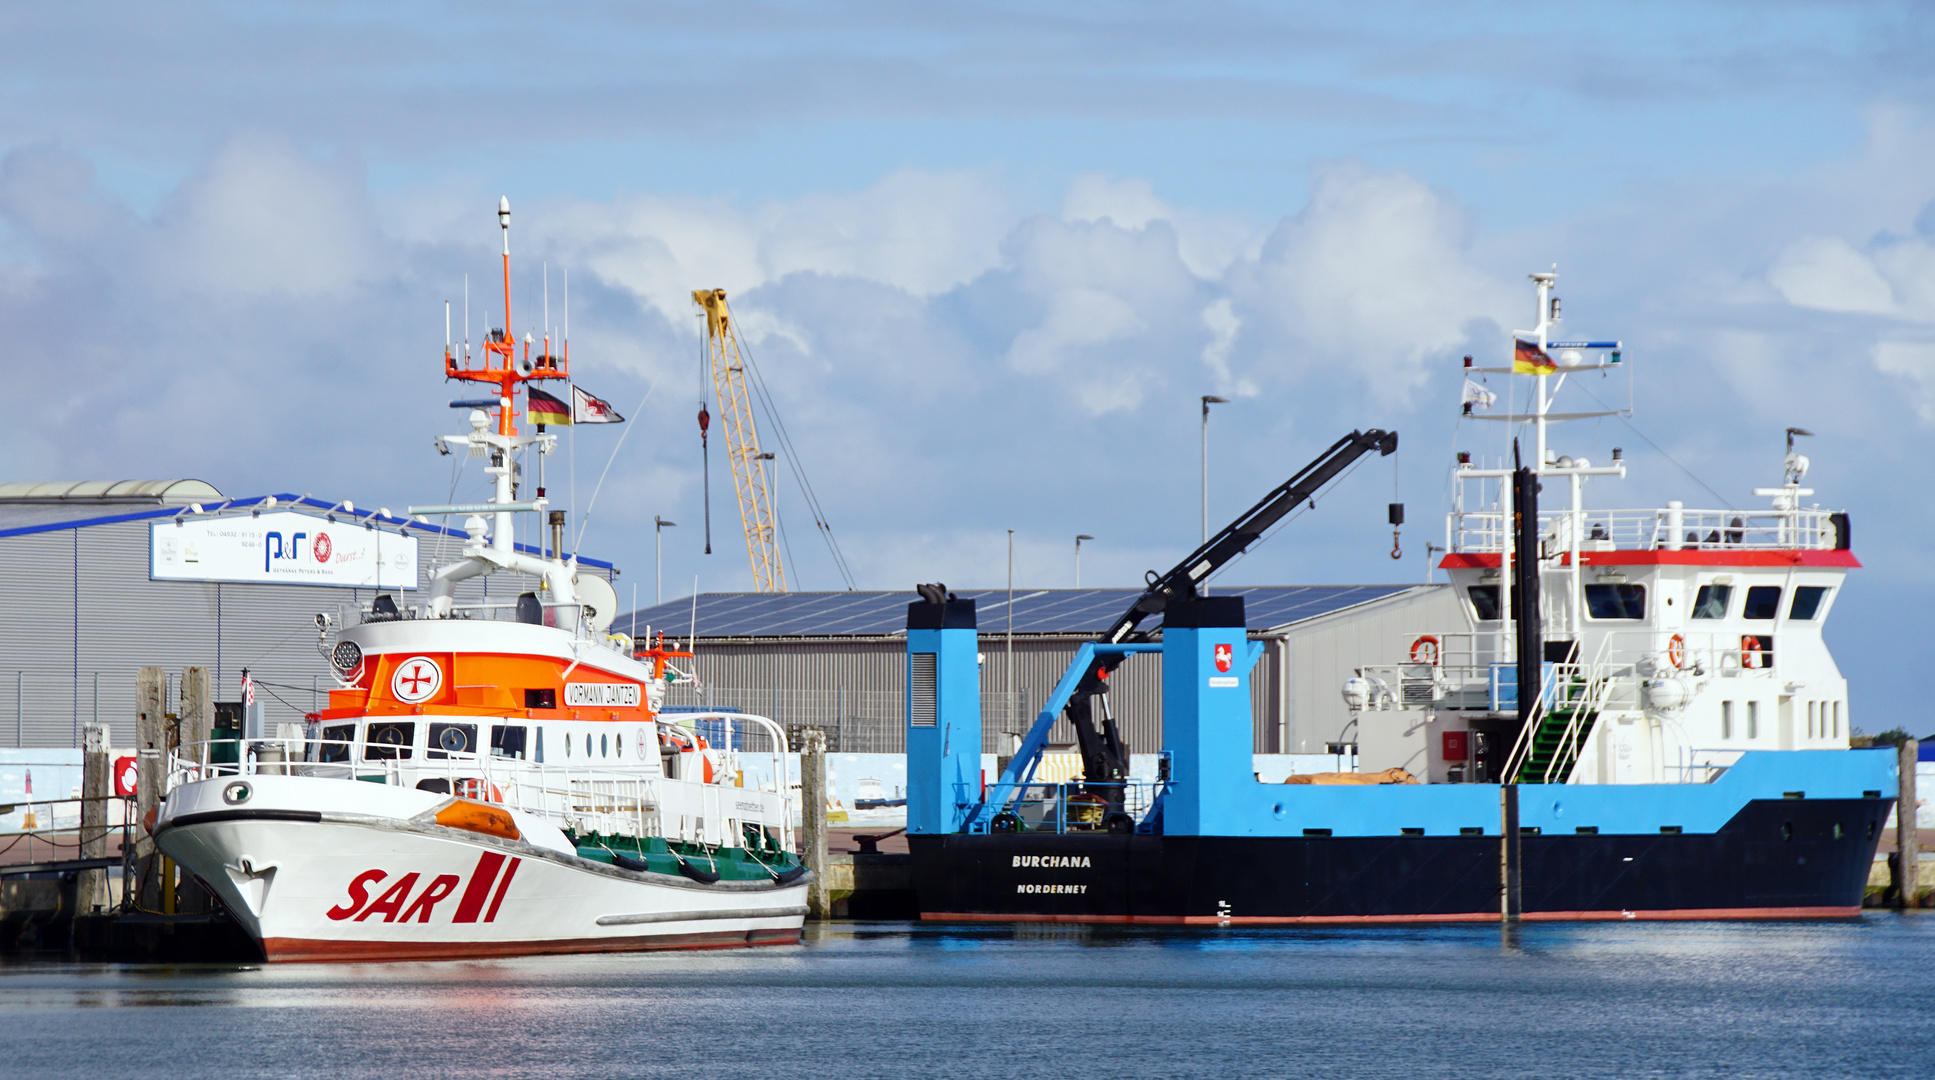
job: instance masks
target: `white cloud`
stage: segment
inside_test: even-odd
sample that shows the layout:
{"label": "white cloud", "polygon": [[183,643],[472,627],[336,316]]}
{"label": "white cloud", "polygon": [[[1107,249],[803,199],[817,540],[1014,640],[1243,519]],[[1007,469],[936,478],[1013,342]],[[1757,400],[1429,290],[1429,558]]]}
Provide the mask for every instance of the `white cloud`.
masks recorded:
{"label": "white cloud", "polygon": [[1271,326],[1277,339],[1270,348],[1272,364],[1291,373],[1319,366],[1347,371],[1404,401],[1423,384],[1426,358],[1451,351],[1465,341],[1465,325],[1487,315],[1502,321],[1517,297],[1468,259],[1471,225],[1459,207],[1414,178],[1398,173],[1376,173],[1356,164],[1336,164],[1319,170],[1308,207],[1277,225],[1257,259],[1232,271],[1232,288],[1245,322]]}
{"label": "white cloud", "polygon": [[1892,291],[1871,260],[1842,239],[1826,237],[1807,237],[1791,244],[1781,252],[1768,272],[1769,281],[1789,303],[1818,310],[1843,313],[1888,314],[1896,308]]}
{"label": "white cloud", "polygon": [[1880,371],[1904,381],[1912,392],[1914,407],[1924,424],[1935,425],[1935,343],[1915,343],[1884,340],[1875,346],[1873,355],[1874,365]]}

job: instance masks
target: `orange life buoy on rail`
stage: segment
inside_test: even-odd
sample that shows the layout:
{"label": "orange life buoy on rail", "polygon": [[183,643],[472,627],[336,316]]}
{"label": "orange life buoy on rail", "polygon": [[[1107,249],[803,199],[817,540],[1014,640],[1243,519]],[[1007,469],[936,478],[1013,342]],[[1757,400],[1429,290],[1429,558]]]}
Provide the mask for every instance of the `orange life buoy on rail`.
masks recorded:
{"label": "orange life buoy on rail", "polygon": [[1442,649],[1439,639],[1432,635],[1426,634],[1417,638],[1410,647],[1410,658],[1412,662],[1438,665],[1442,658]]}
{"label": "orange life buoy on rail", "polygon": [[503,803],[503,798],[501,791],[495,784],[479,778],[462,778],[457,781],[455,794],[468,799],[498,803]]}
{"label": "orange life buoy on rail", "polygon": [[1667,659],[1675,669],[1684,667],[1685,655],[1685,641],[1681,634],[1675,633],[1670,637],[1666,652]]}
{"label": "orange life buoy on rail", "polygon": [[1743,635],[1741,642],[1741,664],[1743,668],[1760,668],[1762,664],[1762,647],[1759,637],[1752,635]]}

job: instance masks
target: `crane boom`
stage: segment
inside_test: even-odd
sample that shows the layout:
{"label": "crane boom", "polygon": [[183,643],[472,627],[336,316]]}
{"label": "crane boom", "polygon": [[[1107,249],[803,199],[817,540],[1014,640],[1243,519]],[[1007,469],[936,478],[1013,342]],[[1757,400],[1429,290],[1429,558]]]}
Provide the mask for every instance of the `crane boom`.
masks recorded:
{"label": "crane boom", "polygon": [[757,592],[787,592],[783,565],[779,552],[765,457],[760,452],[756,427],[746,385],[745,370],[724,289],[694,290],[693,299],[705,312],[707,322],[708,354],[717,397],[755,585]]}
{"label": "crane boom", "polygon": [[[1164,574],[1149,571],[1146,591],[1097,638],[1097,645],[1114,646],[1147,640],[1137,627],[1147,616],[1164,611],[1171,601],[1197,598],[1202,581],[1243,553],[1273,525],[1308,500],[1362,456],[1374,450],[1385,456],[1397,449],[1397,433],[1372,429],[1346,435]],[[1110,791],[1118,790],[1129,769],[1129,750],[1106,706],[1107,679],[1127,657],[1122,651],[1099,652],[1069,696],[1064,711],[1075,730],[1083,759],[1085,781]],[[1097,724],[1093,708],[1101,703],[1101,724]]]}

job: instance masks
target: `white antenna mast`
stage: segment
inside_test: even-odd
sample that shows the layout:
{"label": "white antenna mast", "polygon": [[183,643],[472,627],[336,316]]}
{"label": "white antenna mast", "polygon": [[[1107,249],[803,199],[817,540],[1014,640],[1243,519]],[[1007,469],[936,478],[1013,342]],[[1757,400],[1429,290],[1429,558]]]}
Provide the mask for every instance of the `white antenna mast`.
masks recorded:
{"label": "white antenna mast", "polygon": [[464,317],[465,327],[463,359],[466,367],[470,365],[470,321],[468,275],[467,272],[464,276]]}

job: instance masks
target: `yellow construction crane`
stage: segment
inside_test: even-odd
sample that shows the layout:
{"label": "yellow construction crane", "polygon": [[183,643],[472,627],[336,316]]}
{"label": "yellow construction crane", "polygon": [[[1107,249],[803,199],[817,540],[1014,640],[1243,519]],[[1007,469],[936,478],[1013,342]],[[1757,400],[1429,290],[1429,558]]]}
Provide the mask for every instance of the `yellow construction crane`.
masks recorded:
{"label": "yellow construction crane", "polygon": [[723,289],[693,291],[693,301],[704,310],[707,322],[708,353],[752,568],[756,592],[786,592],[786,583],[780,554],[766,466],[770,458],[760,453],[757,431],[746,385],[745,369]]}

